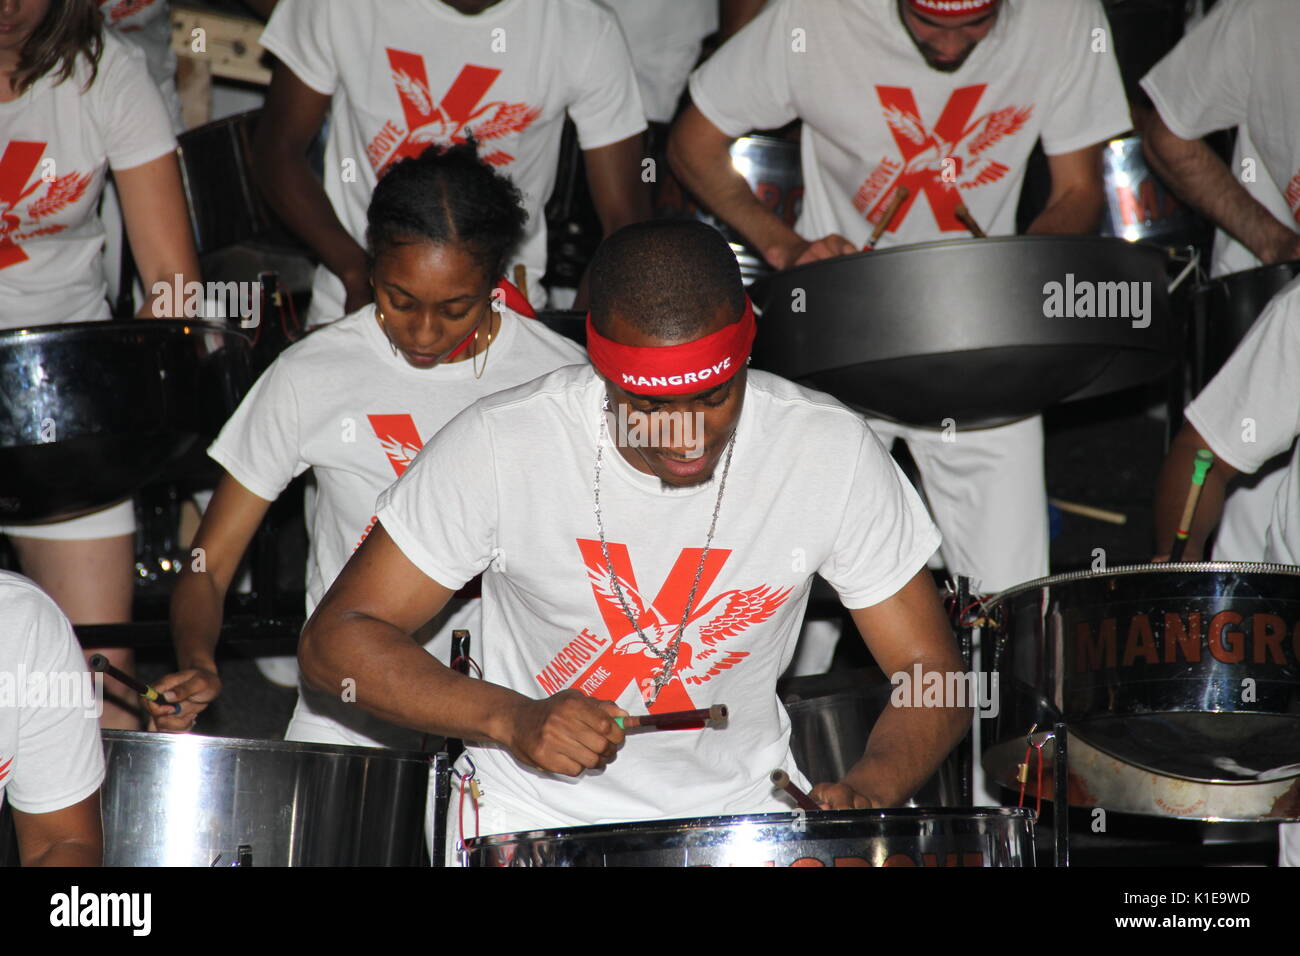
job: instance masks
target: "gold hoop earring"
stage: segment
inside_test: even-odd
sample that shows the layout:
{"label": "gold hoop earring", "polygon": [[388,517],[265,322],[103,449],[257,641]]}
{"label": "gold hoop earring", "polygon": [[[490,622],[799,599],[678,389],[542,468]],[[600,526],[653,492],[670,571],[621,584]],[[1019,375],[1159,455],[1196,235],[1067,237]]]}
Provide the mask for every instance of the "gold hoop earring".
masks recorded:
{"label": "gold hoop earring", "polygon": [[381,308],[376,303],[376,316],[380,324],[386,340],[390,346],[394,356],[397,357],[399,353],[388,332],[386,326],[386,321]]}
{"label": "gold hoop earring", "polygon": [[[475,328],[475,345],[472,360],[475,378],[480,379],[484,373],[487,367],[488,355],[492,342],[492,334],[489,332],[486,346],[483,351],[484,357],[482,369],[478,368],[478,356],[479,352],[478,347],[479,327]],[[489,324],[492,319],[489,313]]]}

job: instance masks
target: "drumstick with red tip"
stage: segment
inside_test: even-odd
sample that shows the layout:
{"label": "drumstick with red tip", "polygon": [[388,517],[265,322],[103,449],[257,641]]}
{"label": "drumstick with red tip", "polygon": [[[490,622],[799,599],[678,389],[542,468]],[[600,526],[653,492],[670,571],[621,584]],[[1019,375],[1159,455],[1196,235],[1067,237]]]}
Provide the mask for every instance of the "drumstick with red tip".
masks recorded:
{"label": "drumstick with red tip", "polygon": [[954,215],[968,230],[975,238],[987,238],[985,233],[974,218],[967,207],[963,204],[959,204],[954,210]]}
{"label": "drumstick with red tip", "polygon": [[175,715],[181,713],[181,704],[167,701],[160,693],[147,684],[113,666],[102,654],[94,654],[89,659],[88,664],[93,671],[102,672],[114,678],[147,700],[162,706],[173,706]]}
{"label": "drumstick with red tip", "polygon": [[1186,547],[1195,513],[1204,484],[1205,478],[1213,463],[1214,455],[1209,449],[1199,449],[1196,454],[1189,491],[1170,557],[1170,563],[1177,563],[1181,561]]}
{"label": "drumstick with red tip", "polygon": [[710,723],[719,723],[727,720],[728,712],[726,705],[713,705],[706,709],[688,710],[636,716],[614,717],[615,722],[623,729],[676,730],[701,729]]}
{"label": "drumstick with red tip", "polygon": [[906,200],[910,194],[909,188],[899,185],[896,190],[893,197],[878,221],[867,244],[863,247],[863,251],[871,251],[884,233],[888,228],[901,206]]}
{"label": "drumstick with red tip", "polygon": [[797,806],[807,811],[818,811],[822,809],[808,794],[803,791],[791,781],[788,774],[784,770],[778,769],[771,772],[770,779],[775,788],[783,790],[793,798]]}

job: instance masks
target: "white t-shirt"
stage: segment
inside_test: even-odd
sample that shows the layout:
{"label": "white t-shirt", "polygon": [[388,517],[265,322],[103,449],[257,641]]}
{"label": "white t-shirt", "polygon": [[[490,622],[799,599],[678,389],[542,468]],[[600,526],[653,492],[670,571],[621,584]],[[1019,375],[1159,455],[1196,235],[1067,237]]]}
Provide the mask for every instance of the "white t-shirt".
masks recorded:
{"label": "white t-shirt", "polygon": [[[1232,171],[1249,193],[1281,221],[1295,228],[1300,221],[1300,115],[1295,106],[1300,83],[1300,48],[1295,37],[1300,24],[1300,9],[1294,0],[1220,0],[1216,7],[1140,82],[1166,125],[1179,137],[1194,140],[1220,129],[1239,128]],[[1249,250],[1220,230],[1215,238],[1212,274],[1219,275],[1254,268],[1261,264]],[[1243,179],[1243,160],[1251,160],[1253,180]]]}
{"label": "white t-shirt", "polygon": [[181,107],[176,82],[177,57],[172,47],[172,27],[168,0],[97,0],[106,25],[125,40],[139,48],[145,55],[150,74],[163,96],[177,133],[181,130]]}
{"label": "white t-shirt", "polygon": [[94,687],[72,628],[53,600],[27,578],[0,570],[0,806],[7,799],[17,809],[30,814],[48,813],[75,805],[96,791],[105,777],[105,764],[93,692]]}
{"label": "white t-shirt", "polygon": [[1276,496],[1267,535],[1264,560],[1289,564],[1300,564],[1300,445],[1295,444],[1300,432],[1300,278],[1275,296],[1229,359],[1185,411],[1185,417],[1205,439],[1214,454],[1242,473],[1253,473],[1271,459],[1292,449],[1290,461]]}
{"label": "white t-shirt", "polygon": [[962,203],[990,236],[1014,234],[1016,211],[1029,155],[1040,136],[1047,155],[1065,154],[1104,141],[1130,128],[1131,120],[1103,9],[1097,0],[1005,0],[995,25],[956,73],[942,73],[927,66],[899,16],[896,0],[776,0],[699,68],[689,81],[693,102],[714,125],[730,136],[782,126],[796,118],[802,118],[801,155],[805,192],[796,232],[810,240],[836,231],[861,247],[901,184],[910,191],[877,248],[969,235],[953,212]]}
{"label": "white t-shirt", "polygon": [[57,84],[47,75],[14,102],[0,103],[0,322],[0,328],[109,318],[105,280],[100,261],[105,233],[97,211],[108,169],[130,169],[173,151],[176,144],[164,104],[145,67],[143,54],[106,32],[97,78],[88,91],[82,91],[90,69],[83,58],[67,81]]}
{"label": "white t-shirt", "polygon": [[705,38],[717,31],[719,24],[718,0],[602,0],[618,18],[629,47],[647,120],[665,123],[672,120],[690,73],[699,58]]}
{"label": "white t-shirt", "polygon": [[[460,142],[472,131],[486,160],[505,172],[524,194],[530,222],[515,260],[527,266],[529,294],[536,304],[545,300],[540,281],[546,266],[546,224],[542,209],[554,186],[565,112],[573,118],[582,150],[604,147],[642,132],[646,124],[626,45],[613,14],[590,0],[504,0],[476,16],[465,16],[438,0],[280,0],[260,41],[309,87],[333,98],[325,161],[325,190],[342,224],[359,243],[365,243],[366,209],[379,174],[394,160],[420,154],[430,143]],[[309,322],[329,321],[343,313],[343,284],[322,266],[316,272]]]}
{"label": "white t-shirt", "polygon": [[[751,369],[717,527],[678,659],[677,675],[655,703],[658,712],[726,704],[731,712],[727,728],[634,735],[603,772],[572,778],[527,769],[501,747],[471,747],[483,791],[482,833],[616,821],[789,809],[773,792],[768,774],[779,767],[806,786],[790,752],[790,722],[775,693],[775,682],[792,657],[814,571],[823,574],[850,608],[873,606],[899,591],[935,551],[940,538],[918,497],[863,420],[836,400]],[[405,555],[431,579],[454,588],[483,570],[484,679],[540,700],[569,687],[646,714],[638,688],[658,659],[636,648],[640,641],[609,587],[593,512],[593,478],[604,382],[587,366],[569,368],[475,404],[440,432],[378,504],[379,520]],[[608,550],[628,600],[642,610],[641,627],[665,644],[679,626],[717,500],[717,479],[693,488],[664,490],[658,479],[635,470],[605,439],[600,497]]]}
{"label": "white t-shirt", "polygon": [[[306,581],[306,613],[309,617],[332,582],[373,526],[375,498],[404,472],[426,440],[477,399],[533,379],[562,366],[586,361],[581,348],[537,322],[504,309],[500,328],[475,379],[473,360],[418,370],[393,353],[369,306],[313,333],[281,354],[256,382],[210,448],[208,453],[245,488],[267,501],[275,501],[294,477],[313,467],[317,486]],[[299,716],[310,713],[317,722],[339,722],[376,741],[389,740],[388,725],[308,691],[300,695]],[[449,631],[434,640],[449,639]]]}

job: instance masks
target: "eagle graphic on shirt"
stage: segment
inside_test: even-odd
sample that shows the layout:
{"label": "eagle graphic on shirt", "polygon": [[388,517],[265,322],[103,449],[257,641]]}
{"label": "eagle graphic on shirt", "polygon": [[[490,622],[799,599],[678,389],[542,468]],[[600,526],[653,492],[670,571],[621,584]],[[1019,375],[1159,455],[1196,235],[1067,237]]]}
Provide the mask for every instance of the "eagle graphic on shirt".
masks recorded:
{"label": "eagle graphic on shirt", "polygon": [[1292,177],[1285,192],[1285,198],[1289,207],[1293,212],[1293,216],[1297,223],[1300,224],[1300,171],[1297,171],[1296,175]]}
{"label": "eagle graphic on shirt", "polygon": [[7,760],[0,762],[0,783],[3,783],[9,772],[13,758],[12,756]]}
{"label": "eagle graphic on shirt", "polygon": [[966,227],[954,214],[962,202],[960,191],[976,189],[1002,180],[1011,170],[989,152],[1002,141],[1021,132],[1031,118],[1034,107],[1010,105],[974,115],[987,85],[982,84],[955,90],[932,127],[925,125],[911,88],[876,86],[883,119],[898,149],[898,156],[884,156],[863,182],[853,199],[854,206],[872,225],[879,221],[899,186],[906,186],[909,194],[895,214],[887,231],[896,233],[919,197],[925,194],[941,231],[966,231]]}
{"label": "eagle graphic on shirt", "polygon": [[49,221],[84,196],[93,180],[93,174],[74,171],[58,175],[48,175],[36,172],[47,143],[14,140],[9,142],[0,161],[0,270],[28,259],[20,244],[24,241],[61,232],[67,228],[67,224]]}
{"label": "eagle graphic on shirt", "polygon": [[541,109],[524,103],[485,99],[502,70],[470,64],[463,66],[452,85],[436,100],[431,89],[424,57],[410,52],[386,48],[393,83],[403,110],[404,125],[390,119],[367,146],[368,158],[380,177],[397,160],[417,156],[432,143],[462,144],[472,135],[479,145],[481,158],[492,166],[504,166],[516,160],[508,139],[526,130],[541,114]]}
{"label": "eagle graphic on shirt", "polygon": [[[650,709],[655,712],[695,708],[692,696],[719,675],[743,665],[755,650],[749,639],[753,628],[771,619],[786,602],[794,589],[758,584],[709,593],[732,552],[714,547],[705,557],[700,548],[682,548],[665,582],[652,598],[638,583],[626,544],[608,541],[609,565],[599,541],[577,539],[587,578],[604,626],[605,636],[587,627],[535,675],[540,687],[549,694],[570,686],[590,696],[616,700],[630,684],[646,699],[665,664],[661,657],[677,634],[688,600],[695,591],[671,677]],[[615,579],[627,603],[626,611],[615,587]],[[629,617],[629,611],[642,632],[638,634]]]}
{"label": "eagle graphic on shirt", "polygon": [[123,21],[154,5],[159,0],[98,0],[103,14],[111,26],[116,27]]}

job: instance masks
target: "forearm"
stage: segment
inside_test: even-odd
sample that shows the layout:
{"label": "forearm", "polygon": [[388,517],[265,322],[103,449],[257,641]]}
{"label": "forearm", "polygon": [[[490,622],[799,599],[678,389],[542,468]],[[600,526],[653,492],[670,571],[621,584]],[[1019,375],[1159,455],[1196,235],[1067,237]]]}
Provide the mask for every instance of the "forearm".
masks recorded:
{"label": "forearm", "polygon": [[1047,207],[1036,217],[1027,230],[1027,234],[1042,235],[1086,235],[1095,232],[1104,207],[1104,197],[1101,190],[1083,186],[1078,186],[1066,190],[1049,200]]}
{"label": "forearm", "polygon": [[[968,707],[903,707],[890,705],[886,707],[873,728],[865,753],[849,771],[843,781],[854,790],[870,797],[877,806],[899,806],[906,802],[933,774],[954,747],[959,743],[971,726],[973,711]],[[936,668],[922,668],[928,672],[946,673]]]}
{"label": "forearm", "polygon": [[327,621],[313,616],[300,640],[299,661],[306,682],[323,693],[342,695],[365,711],[391,723],[431,734],[508,745],[507,734],[514,711],[528,700],[512,690],[485,681],[468,678],[443,665],[398,628],[356,612],[345,612]]}
{"label": "forearm", "polygon": [[170,609],[170,623],[177,662],[180,670],[197,669],[216,672],[215,656],[223,621],[226,590],[209,572],[195,572],[187,568],[183,572],[172,597]]}
{"label": "forearm", "polygon": [[304,154],[291,149],[277,148],[259,150],[256,161],[259,181],[264,198],[286,226],[304,241],[326,267],[347,286],[364,280],[367,270],[367,257],[364,249],[347,231],[337,216],[321,182],[310,168]]}
{"label": "forearm", "polygon": [[689,107],[674,128],[669,142],[668,157],[673,170],[686,188],[712,212],[739,233],[773,265],[781,250],[801,242],[800,237],[777,216],[761,203],[732,163],[727,141],[716,136],[716,128],[693,107]]}
{"label": "forearm", "polygon": [[1203,140],[1185,140],[1172,133],[1158,117],[1152,119],[1144,144],[1144,153],[1155,171],[1182,200],[1242,243],[1263,261],[1269,261],[1271,246],[1294,238],[1294,233],[1248,193],[1232,172]]}

